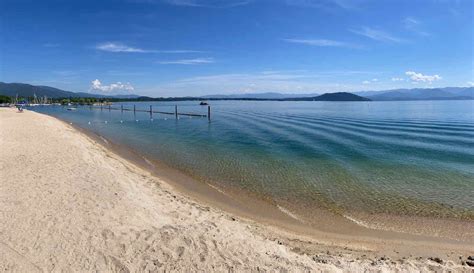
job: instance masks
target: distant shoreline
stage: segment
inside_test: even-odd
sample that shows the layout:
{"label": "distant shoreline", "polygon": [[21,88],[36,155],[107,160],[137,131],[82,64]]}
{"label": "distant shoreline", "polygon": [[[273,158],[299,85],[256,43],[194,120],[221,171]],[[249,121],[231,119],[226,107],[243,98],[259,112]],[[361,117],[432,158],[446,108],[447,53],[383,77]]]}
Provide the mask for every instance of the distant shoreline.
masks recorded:
{"label": "distant shoreline", "polygon": [[[428,88],[396,89],[372,91],[362,91],[340,92],[328,93],[328,91],[318,93],[294,94],[288,93],[288,94],[273,92],[264,92],[226,95],[221,94],[211,95],[188,96],[174,97],[153,97],[133,94],[111,95],[98,94],[83,92],[75,92],[67,91],[52,87],[44,86],[38,86],[22,83],[8,83],[0,82],[0,102],[2,96],[13,98],[17,96],[34,99],[34,96],[52,98],[57,100],[64,99],[85,99],[85,98],[118,102],[133,101],[179,101],[222,100],[261,101],[366,101],[419,101],[442,100],[474,100],[474,87],[450,87]],[[344,99],[332,97],[335,94],[345,94],[346,98]]]}

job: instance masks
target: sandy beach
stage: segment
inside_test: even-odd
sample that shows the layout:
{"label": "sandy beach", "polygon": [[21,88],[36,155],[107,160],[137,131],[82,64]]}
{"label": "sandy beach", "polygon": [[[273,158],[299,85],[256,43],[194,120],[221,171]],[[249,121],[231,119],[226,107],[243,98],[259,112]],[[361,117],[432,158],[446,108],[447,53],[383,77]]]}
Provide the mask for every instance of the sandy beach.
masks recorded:
{"label": "sandy beach", "polygon": [[[474,255],[474,248],[470,242],[398,235],[391,239],[389,234],[359,237],[315,231],[310,234],[299,233],[254,220],[215,206],[181,190],[160,177],[124,158],[68,124],[55,118],[27,110],[20,114],[14,108],[0,108],[0,271],[16,272],[73,271],[134,272],[179,271],[224,272],[259,271],[280,272],[349,271],[353,272],[408,271],[441,271],[472,272],[473,268],[466,264],[468,255]],[[364,234],[372,233],[369,228]]]}

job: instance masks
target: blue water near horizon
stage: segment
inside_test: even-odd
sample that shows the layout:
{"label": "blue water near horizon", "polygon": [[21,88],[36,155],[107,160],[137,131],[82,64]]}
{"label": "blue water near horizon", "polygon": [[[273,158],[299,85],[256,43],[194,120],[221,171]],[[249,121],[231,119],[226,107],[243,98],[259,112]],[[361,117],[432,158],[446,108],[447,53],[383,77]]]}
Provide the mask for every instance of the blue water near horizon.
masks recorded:
{"label": "blue water near horizon", "polygon": [[[148,157],[157,159],[200,179],[223,186],[235,187],[267,196],[277,201],[308,204],[313,203],[318,206],[337,208],[341,211],[363,211],[371,213],[395,213],[419,215],[440,214],[444,216],[474,214],[474,101],[414,101],[392,102],[290,102],[268,101],[211,101],[212,119],[181,116],[177,121],[173,115],[154,114],[151,121],[149,113],[111,111],[78,107],[78,111],[67,111],[65,107],[57,106],[35,107],[33,110],[54,116],[101,135],[117,143],[131,147]],[[174,102],[134,102],[122,104],[126,107],[147,110],[151,104],[155,111],[174,111]],[[197,105],[197,101],[177,102],[180,112],[199,113],[206,114],[208,108]]]}

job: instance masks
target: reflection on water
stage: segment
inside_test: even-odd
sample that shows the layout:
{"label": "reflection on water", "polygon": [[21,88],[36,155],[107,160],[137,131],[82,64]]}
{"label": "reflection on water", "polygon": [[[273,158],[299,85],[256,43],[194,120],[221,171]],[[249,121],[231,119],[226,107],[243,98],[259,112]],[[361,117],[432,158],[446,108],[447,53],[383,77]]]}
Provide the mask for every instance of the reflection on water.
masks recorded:
{"label": "reflection on water", "polygon": [[[36,111],[50,114],[95,132],[120,144],[125,144],[149,156],[165,162],[196,177],[213,183],[241,188],[293,204],[312,204],[340,211],[384,212],[402,214],[455,216],[472,219],[474,208],[474,101],[366,102],[262,102],[240,101],[211,101],[213,118],[210,123],[206,118],[182,117],[176,121],[173,115],[154,114],[151,121],[149,113],[100,110],[90,110],[87,106],[71,113],[62,107],[36,107]],[[156,111],[174,111],[174,103],[154,103],[124,103],[125,108],[135,104],[138,109],[148,109],[151,104]],[[179,102],[179,111],[206,113],[207,107],[198,106],[196,102]]]}

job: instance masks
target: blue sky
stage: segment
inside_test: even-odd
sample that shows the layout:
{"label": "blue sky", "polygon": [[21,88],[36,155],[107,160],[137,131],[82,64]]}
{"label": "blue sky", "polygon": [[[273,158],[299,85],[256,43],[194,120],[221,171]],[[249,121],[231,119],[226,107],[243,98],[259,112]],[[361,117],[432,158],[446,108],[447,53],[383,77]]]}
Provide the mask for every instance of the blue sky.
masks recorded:
{"label": "blue sky", "polygon": [[474,85],[473,44],[473,1],[467,0],[376,0],[227,0],[108,0],[102,1],[32,0],[0,0],[0,81],[48,85],[71,91],[110,94],[122,94],[131,93],[154,96],[172,96],[266,92],[303,93],[315,93],[425,87],[464,86]]}

